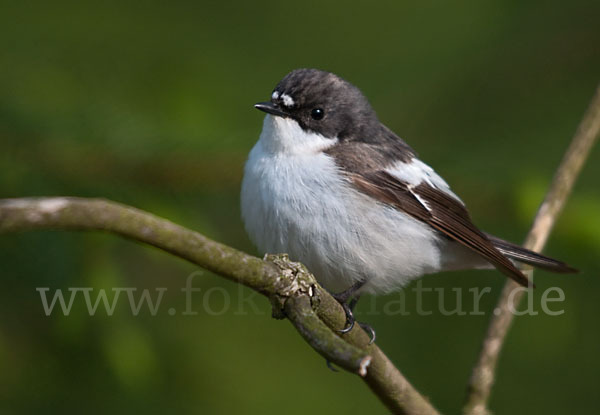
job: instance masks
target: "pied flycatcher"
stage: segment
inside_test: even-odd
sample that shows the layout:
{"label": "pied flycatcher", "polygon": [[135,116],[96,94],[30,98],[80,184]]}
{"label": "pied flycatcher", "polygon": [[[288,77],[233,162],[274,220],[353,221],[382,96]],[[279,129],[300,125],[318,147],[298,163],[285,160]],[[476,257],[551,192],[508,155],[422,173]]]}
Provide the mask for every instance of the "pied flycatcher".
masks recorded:
{"label": "pied flycatcher", "polygon": [[288,253],[291,259],[304,263],[323,286],[334,293],[346,310],[349,330],[354,322],[350,308],[361,293],[386,293],[400,288],[417,277],[442,271],[494,267],[523,286],[533,285],[512,261],[524,263],[556,272],[576,272],[566,264],[531,251],[483,232],[473,224],[464,203],[432,168],[418,159],[414,150],[379,121],[374,110],[358,88],[332,73],[314,69],[298,69],[287,74],[276,86],[269,101],[256,104],[255,108],[267,113],[259,139],[251,151],[245,167],[241,196],[242,215],[248,235],[262,252]]}

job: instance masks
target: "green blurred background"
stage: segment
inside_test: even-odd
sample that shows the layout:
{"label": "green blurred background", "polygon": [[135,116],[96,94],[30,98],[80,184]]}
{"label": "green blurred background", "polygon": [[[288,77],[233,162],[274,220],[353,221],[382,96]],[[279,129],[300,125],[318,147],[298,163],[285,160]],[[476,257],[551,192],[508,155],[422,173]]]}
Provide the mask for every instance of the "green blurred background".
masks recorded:
{"label": "green blurred background", "polygon": [[[260,132],[263,115],[252,108],[253,103],[268,98],[275,83],[293,67],[315,67],[333,71],[361,87],[383,120],[446,178],[469,205],[476,222],[488,231],[521,242],[555,169],[600,79],[600,3],[596,1],[496,2],[387,1],[369,5],[365,2],[264,2],[54,2],[0,1],[0,197],[70,195],[109,198],[153,212],[242,250],[255,253],[240,221],[239,192],[244,160]],[[194,316],[181,316],[185,299],[180,290],[196,267],[152,248],[104,234],[65,232],[35,232],[0,236],[0,413],[131,413],[387,413],[357,377],[327,370],[323,360],[303,342],[290,324],[270,319],[268,301],[205,271],[195,278]],[[556,285],[565,291],[564,315],[518,317],[500,361],[491,407],[497,413],[590,413],[600,406],[599,264],[600,242],[600,152],[594,150],[545,251],[583,270],[580,276],[562,276],[538,272],[533,300],[537,311],[543,290]],[[423,280],[424,287],[462,287],[469,310],[468,288],[492,286],[492,292],[481,300],[486,316],[416,316],[414,296],[407,295],[408,316],[385,315],[387,302],[399,299],[397,295],[362,301],[358,313],[378,330],[378,343],[407,376],[445,414],[460,411],[467,380],[504,277],[492,270],[431,276]],[[87,314],[80,297],[68,318],[57,312],[46,318],[36,288],[95,287],[168,288],[156,317],[145,311],[135,318],[122,297],[113,316]],[[425,308],[437,310],[437,296],[425,295]],[[225,309],[216,316],[206,311]]]}

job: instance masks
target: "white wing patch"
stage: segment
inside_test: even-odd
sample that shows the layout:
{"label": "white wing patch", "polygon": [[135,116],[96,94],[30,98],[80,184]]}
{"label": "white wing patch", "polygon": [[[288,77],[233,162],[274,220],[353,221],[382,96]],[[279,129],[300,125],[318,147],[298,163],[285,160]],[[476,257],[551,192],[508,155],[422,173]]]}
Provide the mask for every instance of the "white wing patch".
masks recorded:
{"label": "white wing patch", "polygon": [[440,176],[429,166],[416,158],[413,158],[410,162],[406,163],[402,162],[398,162],[391,167],[385,170],[385,171],[408,184],[411,191],[423,206],[430,210],[425,201],[412,191],[412,188],[415,187],[424,182],[433,187],[444,192],[464,204],[460,198],[452,191],[446,181]]}
{"label": "white wing patch", "polygon": [[417,193],[413,191],[413,185],[408,185],[408,189],[410,192],[425,209],[429,212],[433,211],[432,210],[425,199],[424,199]]}

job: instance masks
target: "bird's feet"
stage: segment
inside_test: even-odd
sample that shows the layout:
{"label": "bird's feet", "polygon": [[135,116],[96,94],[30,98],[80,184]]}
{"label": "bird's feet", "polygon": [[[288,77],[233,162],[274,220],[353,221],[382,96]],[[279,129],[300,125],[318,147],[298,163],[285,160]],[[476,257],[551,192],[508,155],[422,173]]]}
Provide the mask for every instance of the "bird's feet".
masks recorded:
{"label": "bird's feet", "polygon": [[[353,314],[353,310],[359,299],[360,295],[356,295],[356,293],[365,283],[365,281],[359,281],[346,290],[339,293],[332,293],[332,295],[340,304],[344,310],[346,317],[346,322],[344,328],[338,331],[343,334],[350,332],[353,328],[356,322],[355,318]],[[372,344],[376,338],[375,330],[369,325],[365,323],[359,322],[357,323],[369,334],[370,338],[369,344]]]}
{"label": "bird's feet", "polygon": [[[356,292],[364,285],[365,281],[361,281],[351,286],[349,289],[339,293],[331,293],[331,294],[343,308],[346,316],[346,322],[344,328],[337,331],[343,334],[351,331],[356,323],[358,323],[362,329],[366,331],[370,338],[369,345],[375,341],[376,337],[376,332],[371,326],[365,323],[356,321],[353,314],[353,310],[359,299],[360,295],[356,295]],[[338,371],[329,360],[326,360],[327,367],[334,372],[338,372]]]}
{"label": "bird's feet", "polygon": [[346,320],[345,327],[339,330],[340,333],[344,334],[350,332],[353,328],[356,322],[352,309],[348,303],[344,302],[340,302],[340,304],[344,310],[346,316]]}

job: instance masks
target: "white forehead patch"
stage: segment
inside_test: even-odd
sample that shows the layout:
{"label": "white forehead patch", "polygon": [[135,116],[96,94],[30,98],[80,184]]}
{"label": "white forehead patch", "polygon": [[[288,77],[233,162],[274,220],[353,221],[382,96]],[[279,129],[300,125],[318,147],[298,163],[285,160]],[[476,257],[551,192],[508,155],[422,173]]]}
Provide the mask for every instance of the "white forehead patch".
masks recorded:
{"label": "white forehead patch", "polygon": [[282,94],[281,97],[282,101],[283,99],[283,103],[286,107],[290,107],[294,105],[294,101],[292,97],[286,94]]}
{"label": "white forehead patch", "polygon": [[273,100],[277,100],[279,97],[279,93],[278,91],[274,91],[272,94],[272,96],[271,96]]}

